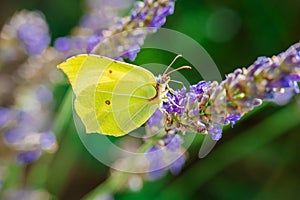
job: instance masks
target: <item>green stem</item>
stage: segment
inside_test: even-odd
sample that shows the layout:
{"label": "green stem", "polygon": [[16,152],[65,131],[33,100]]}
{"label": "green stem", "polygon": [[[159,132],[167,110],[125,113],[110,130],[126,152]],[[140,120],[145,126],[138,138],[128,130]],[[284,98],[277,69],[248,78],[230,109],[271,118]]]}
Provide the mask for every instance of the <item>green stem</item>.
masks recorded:
{"label": "green stem", "polygon": [[[52,130],[55,134],[58,142],[63,140],[62,139],[64,131],[68,127],[69,123],[72,118],[72,94],[73,94],[71,89],[70,87],[67,91],[56,116],[54,121]],[[33,165],[29,172],[27,179],[29,185],[34,186],[40,188],[45,188],[46,182],[50,175],[50,170],[51,162],[53,161],[54,155],[44,155],[40,160]]]}
{"label": "green stem", "polygon": [[68,127],[69,123],[69,122],[72,118],[72,104],[73,106],[72,97],[73,93],[71,88],[69,88],[66,93],[63,101],[58,112],[58,113],[55,118],[52,129],[55,134],[56,134],[57,140],[58,141],[60,141],[63,135],[65,129]]}
{"label": "green stem", "polygon": [[[119,172],[115,172],[109,176],[104,182],[89,193],[82,199],[85,200],[93,200],[100,196],[101,194],[108,193],[113,193],[121,190],[124,186],[127,180],[127,178],[133,173]],[[164,132],[164,130],[162,130],[149,140],[144,143],[143,144],[136,153],[143,153],[154,144],[158,140]],[[131,168],[136,162],[134,157],[133,159],[128,167],[129,168]]]}

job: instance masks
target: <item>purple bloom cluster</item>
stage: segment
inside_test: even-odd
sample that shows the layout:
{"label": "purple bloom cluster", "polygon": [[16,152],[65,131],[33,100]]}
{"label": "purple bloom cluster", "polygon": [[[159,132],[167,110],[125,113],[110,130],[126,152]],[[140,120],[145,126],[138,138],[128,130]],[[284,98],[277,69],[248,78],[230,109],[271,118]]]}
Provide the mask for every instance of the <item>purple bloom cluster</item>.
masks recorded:
{"label": "purple bloom cluster", "polygon": [[17,28],[17,36],[22,43],[23,43],[26,50],[29,55],[36,55],[40,54],[49,46],[50,40],[51,39],[49,33],[47,24],[42,16],[36,13],[32,14],[29,14],[25,17],[24,22],[20,24]]}
{"label": "purple bloom cluster", "polygon": [[164,167],[163,161],[163,157],[160,151],[161,151],[159,147],[155,146],[151,146],[146,152],[146,156],[149,161],[149,168],[148,177],[150,180],[154,180],[164,175],[166,171]]}
{"label": "purple bloom cluster", "polygon": [[0,127],[4,126],[9,120],[10,116],[10,110],[7,108],[0,107]]}
{"label": "purple bloom cluster", "polygon": [[[146,122],[148,126],[160,126],[161,121],[162,117],[162,113],[158,108],[154,113],[147,121],[148,122]],[[1,123],[1,118],[0,121]]]}
{"label": "purple bloom cluster", "polygon": [[78,36],[79,37],[61,37],[56,39],[54,45],[54,46],[56,49],[56,50],[69,56],[74,55],[81,53],[86,53],[87,45],[86,38]]}
{"label": "purple bloom cluster", "polygon": [[164,139],[165,141],[165,147],[157,146],[153,146],[149,148],[146,152],[146,156],[149,162],[149,170],[148,177],[151,181],[152,180],[156,179],[164,175],[168,170],[173,174],[177,174],[181,171],[186,159],[184,154],[180,151],[181,145],[183,143],[183,139],[177,134],[175,135],[169,135]]}
{"label": "purple bloom cluster", "polygon": [[[140,50],[140,47],[143,43],[146,35],[154,32],[166,22],[166,16],[174,13],[174,0],[146,0],[143,2],[140,1],[136,2],[129,16],[118,19],[114,25],[109,28],[108,26],[112,18],[116,18],[117,10],[111,8],[117,7],[111,5],[108,0],[104,5],[90,0],[89,4],[90,4],[91,13],[83,17],[81,21],[81,26],[77,28],[76,35],[59,38],[55,41],[55,48],[60,52],[64,53],[67,57],[70,56],[81,53],[94,53],[99,55],[106,56],[116,59],[120,59],[127,58],[133,61]],[[119,7],[123,8],[125,5]],[[150,27],[147,29],[144,27]]]}
{"label": "purple bloom cluster", "polygon": [[[154,32],[166,22],[166,16],[171,14],[174,12],[174,8],[175,0],[145,0],[144,2],[138,1],[135,3],[134,7],[131,11],[129,16],[118,20],[117,25],[113,26],[111,29],[105,30],[102,33],[106,40],[99,39],[99,43],[94,45],[91,52],[102,55],[111,57],[115,59],[120,59],[127,58],[133,61],[140,50],[140,47],[143,43],[146,35]],[[110,47],[114,46],[115,48]]]}
{"label": "purple bloom cluster", "polygon": [[226,121],[227,119],[230,123],[231,121],[232,127],[235,125],[236,121],[240,120],[241,116],[239,113],[237,114],[230,114],[227,118],[226,116]]}
{"label": "purple bloom cluster", "polygon": [[174,152],[174,151],[178,150],[181,146],[183,142],[183,139],[177,134],[175,135],[169,135],[167,138],[166,144],[165,145],[167,149]]}
{"label": "purple bloom cluster", "polygon": [[3,132],[3,138],[6,144],[16,150],[16,160],[21,163],[30,163],[36,161],[40,156],[43,151],[47,151],[51,152],[56,150],[57,145],[56,144],[56,138],[54,134],[50,131],[42,132],[37,131],[34,127],[34,123],[40,123],[35,121],[34,117],[30,116],[30,114],[19,110],[15,110],[6,108],[0,108],[0,112],[5,112],[6,116],[5,122],[1,124],[0,128]]}
{"label": "purple bloom cluster", "polygon": [[215,126],[209,129],[208,130],[208,131],[211,135],[213,140],[217,140],[221,139],[222,135],[222,127],[221,129],[220,125],[215,125]]}
{"label": "purple bloom cluster", "polygon": [[186,88],[181,88],[183,89],[174,91],[174,94],[170,93],[167,94],[169,101],[167,101],[163,104],[163,108],[169,113],[175,113],[182,114],[184,110],[184,107],[185,103],[186,103],[184,98],[186,94]]}
{"label": "purple bloom cluster", "polygon": [[[166,17],[174,13],[175,0],[165,1],[145,0],[144,3],[140,2],[136,2],[134,6],[134,8],[131,12],[130,19],[133,20],[137,20],[144,21],[147,19],[151,19],[148,21],[146,21],[146,26],[154,28],[158,28],[162,26],[166,21]],[[155,6],[155,3],[157,3],[161,5],[162,6]],[[152,8],[153,9],[148,9],[148,8]]]}
{"label": "purple bloom cluster", "polygon": [[216,82],[209,82],[201,81],[197,84],[190,87],[190,91],[186,92],[184,88],[175,92],[174,94],[168,94],[168,98],[163,107],[167,113],[165,117],[167,127],[165,129],[183,132],[210,133],[213,140],[219,140],[222,136],[222,127],[230,123],[233,125],[245,114],[256,106],[260,105],[263,100],[271,100],[275,102],[286,102],[292,97],[293,92],[298,93],[300,92],[297,82],[300,82],[300,42],[289,48],[287,51],[271,58],[264,57],[260,57],[249,68],[237,69],[232,73],[227,75],[225,80],[219,84]]}

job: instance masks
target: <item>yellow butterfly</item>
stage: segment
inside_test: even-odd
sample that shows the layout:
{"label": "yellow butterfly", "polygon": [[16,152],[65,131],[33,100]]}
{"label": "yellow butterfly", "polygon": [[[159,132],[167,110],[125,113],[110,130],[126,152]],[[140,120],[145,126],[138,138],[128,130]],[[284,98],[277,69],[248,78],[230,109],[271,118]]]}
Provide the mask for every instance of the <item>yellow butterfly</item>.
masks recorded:
{"label": "yellow butterfly", "polygon": [[[168,85],[170,78],[169,74],[176,70],[167,73],[169,68],[180,55],[175,58],[162,75],[155,78],[151,72],[141,67],[123,62],[118,61],[105,57],[94,55],[82,54],[70,58],[57,66],[60,69],[66,74],[75,94],[75,110],[85,126],[87,133],[100,133],[105,135],[120,136],[124,135],[144,124],[151,116],[157,108],[160,108],[162,101],[166,98],[166,94],[169,90]],[[185,68],[189,68],[188,66],[184,66],[177,69]]]}

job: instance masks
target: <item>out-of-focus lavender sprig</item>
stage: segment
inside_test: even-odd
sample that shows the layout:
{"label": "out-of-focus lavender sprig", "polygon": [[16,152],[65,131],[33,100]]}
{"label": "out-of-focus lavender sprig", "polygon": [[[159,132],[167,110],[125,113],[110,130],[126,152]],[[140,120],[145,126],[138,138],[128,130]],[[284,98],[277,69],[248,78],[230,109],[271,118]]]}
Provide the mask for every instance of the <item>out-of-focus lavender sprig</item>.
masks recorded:
{"label": "out-of-focus lavender sprig", "polygon": [[145,0],[144,2],[140,1],[136,2],[133,9],[131,11],[129,16],[119,19],[116,23],[116,25],[93,36],[94,38],[88,45],[89,47],[88,52],[96,53],[97,54],[111,57],[117,59],[128,58],[133,61],[140,50],[140,47],[143,43],[145,39],[146,35],[154,32],[164,24],[166,20],[166,16],[173,14],[174,8],[175,0]]}
{"label": "out-of-focus lavender sprig", "polygon": [[[3,70],[1,70],[0,79],[1,86],[0,93],[1,98],[0,103],[0,129],[1,135],[7,147],[5,151],[12,152],[17,161],[21,163],[30,163],[38,159],[42,154],[42,152],[53,152],[57,149],[56,140],[54,134],[48,131],[51,123],[51,112],[52,92],[49,88],[49,82],[55,82],[55,73],[53,66],[61,59],[58,54],[53,48],[49,47],[50,37],[48,31],[48,26],[42,14],[38,12],[20,11],[15,14],[3,28],[0,35],[0,44],[1,66]],[[8,50],[11,57],[7,57],[5,52]]]}
{"label": "out-of-focus lavender sprig", "polygon": [[[3,138],[5,143],[10,149],[14,151],[15,157],[18,162],[24,164],[31,163],[35,161],[41,156],[42,152],[48,152],[52,153],[56,151],[57,147],[56,139],[55,134],[48,130],[44,131],[47,127],[46,123],[48,118],[46,114],[47,110],[38,109],[28,104],[29,110],[24,110],[9,108],[0,108],[1,119],[0,130],[3,134]],[[49,94],[45,94],[45,91],[41,91],[37,91],[37,100],[42,103],[36,107],[42,108],[44,106],[48,106],[49,98]],[[38,102],[32,102],[36,104]]]}
{"label": "out-of-focus lavender sprig", "polygon": [[164,175],[168,170],[173,174],[178,174],[181,170],[185,162],[186,158],[186,157],[181,146],[183,142],[183,140],[180,135],[176,134],[170,134],[172,135],[167,135],[160,141],[160,145],[155,145],[150,147],[146,152],[146,158],[147,158],[149,162],[148,175],[148,179],[153,180],[158,178]]}
{"label": "out-of-focus lavender sprig", "polygon": [[119,18],[119,14],[124,10],[131,6],[132,0],[125,0],[121,1],[117,0],[109,1],[111,0],[87,0],[86,13],[81,19],[78,26],[71,30],[71,35],[60,37],[55,40],[54,45],[55,49],[59,52],[64,54],[65,57],[69,57],[77,54],[84,53],[90,53],[92,48],[99,42],[103,35],[102,32],[105,30],[109,29],[110,26],[115,26],[115,20]]}
{"label": "out-of-focus lavender sprig", "polygon": [[[175,134],[175,132],[170,131],[166,134],[162,134],[155,140],[153,145],[146,151],[146,157],[149,162],[147,177],[151,180],[154,180],[166,174],[167,171],[169,171],[173,174],[178,174],[181,170],[184,164],[186,159],[186,155],[184,153],[184,147],[182,147],[183,139],[179,134]],[[146,129],[148,135],[156,135],[164,129],[164,121],[163,114],[158,108],[155,113],[148,119]]]}
{"label": "out-of-focus lavender sprig", "polygon": [[[185,88],[168,94],[169,99],[164,103],[163,107],[166,112],[165,119],[166,131],[179,131],[183,133],[188,132],[192,132],[205,134],[210,133],[213,140],[219,140],[222,136],[222,127],[231,123],[233,125],[245,114],[251,110],[256,106],[260,105],[265,100],[270,100],[276,102],[287,102],[291,97],[293,93],[299,93],[299,89],[297,84],[300,80],[300,43],[297,43],[284,52],[278,55],[270,58],[264,57],[259,57],[249,68],[237,69],[232,73],[227,75],[225,80],[220,83],[200,81],[198,84],[190,86],[190,91],[187,93]],[[285,99],[279,96],[286,93]]]}
{"label": "out-of-focus lavender sprig", "polygon": [[34,11],[30,12],[24,10],[19,12],[15,13],[8,23],[6,23],[2,29],[0,41],[0,61],[2,62],[13,61],[23,57],[29,56],[33,56],[41,54],[50,44],[50,37],[48,25],[45,20],[44,16],[40,12]]}
{"label": "out-of-focus lavender sprig", "polygon": [[[120,60],[124,58],[129,58],[132,62],[140,50],[140,46],[143,44],[147,34],[153,33],[165,23],[166,17],[174,12],[174,8],[175,0],[145,0],[144,2],[140,1],[135,2],[134,7],[128,16],[121,18],[117,17],[117,13],[116,6],[111,6],[112,2],[107,4],[105,0],[101,3],[96,3],[97,9],[90,5],[96,5],[94,1],[90,0],[90,4],[89,8],[92,12],[82,18],[80,26],[76,27],[73,31],[72,35],[58,38],[54,44],[55,49],[62,53],[67,57],[82,53],[92,53]],[[107,23],[108,18],[98,17],[102,14],[113,8],[114,11],[109,14],[111,22]],[[117,7],[120,9],[126,7],[125,5]],[[107,25],[111,23],[111,27]]]}

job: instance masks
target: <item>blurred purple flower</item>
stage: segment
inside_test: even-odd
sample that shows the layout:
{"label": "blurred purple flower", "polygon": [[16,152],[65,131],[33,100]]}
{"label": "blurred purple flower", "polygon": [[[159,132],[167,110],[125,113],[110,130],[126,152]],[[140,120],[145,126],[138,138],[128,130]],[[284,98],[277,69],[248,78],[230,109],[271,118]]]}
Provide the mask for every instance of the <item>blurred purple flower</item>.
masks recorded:
{"label": "blurred purple flower", "polygon": [[5,125],[9,120],[10,118],[10,113],[11,113],[9,108],[1,107],[0,108],[0,127]]}
{"label": "blurred purple flower", "polygon": [[278,92],[274,93],[274,95],[273,99],[270,100],[277,104],[279,105],[283,105],[287,104],[294,95],[295,93],[294,89],[290,88],[287,88],[286,90],[285,88],[283,92]]}
{"label": "blurred purple flower", "polygon": [[86,53],[87,46],[87,42],[85,37],[75,36],[73,37],[61,37],[56,39],[54,43],[54,46],[56,50],[68,56],[71,56],[82,53]]}
{"label": "blurred purple flower", "polygon": [[149,23],[149,26],[158,28],[165,24],[166,20],[166,16],[174,13],[174,9],[175,1],[169,0],[164,7],[158,7],[155,11],[153,15],[152,19]]}
{"label": "blurred purple flower", "polygon": [[155,146],[151,146],[146,152],[146,155],[147,159],[151,160],[149,161],[153,161],[160,160],[161,158],[161,154],[162,156],[161,149],[159,147]]}
{"label": "blurred purple flower", "polygon": [[136,57],[138,52],[140,51],[140,47],[137,45],[135,45],[131,47],[126,51],[126,53],[122,55],[123,58],[127,58],[131,61],[134,61]]}
{"label": "blurred purple flower", "polygon": [[8,130],[4,132],[3,137],[4,137],[4,141],[8,143],[9,144],[13,144],[21,141],[23,138],[25,134],[25,132],[20,128],[15,128]]}
{"label": "blurred purple flower", "polygon": [[149,1],[145,0],[144,2],[140,1],[135,2],[134,7],[131,11],[129,17],[125,17],[118,20],[111,28],[107,30],[103,30],[103,34],[107,40],[100,40],[99,45],[95,45],[95,48],[90,52],[106,56],[116,59],[122,59],[127,58],[133,61],[140,50],[140,46],[143,45],[145,39],[147,34],[153,33],[164,24],[166,20],[166,16],[172,14],[174,10],[174,0],[170,0],[162,1],[161,0]]}
{"label": "blurred purple flower", "polygon": [[234,125],[235,125],[236,121],[240,120],[241,116],[239,113],[237,114],[230,114],[227,118],[226,116],[226,121],[227,119],[230,123],[231,121],[232,129]]}
{"label": "blurred purple flower", "polygon": [[170,172],[175,175],[176,175],[180,173],[182,169],[186,159],[184,155],[185,154],[181,155],[180,154],[179,158],[177,158],[174,162],[173,161],[169,167]]}
{"label": "blurred purple flower", "polygon": [[157,109],[152,116],[148,119],[146,123],[147,123],[148,126],[160,126],[161,118],[162,120],[162,112],[158,109]]}
{"label": "blurred purple flower", "polygon": [[165,171],[163,163],[163,154],[162,149],[156,146],[151,146],[146,152],[146,157],[149,161],[149,166],[148,179],[150,180],[154,180],[164,175],[165,173]]}
{"label": "blurred purple flower", "polygon": [[38,20],[33,19],[26,22],[19,27],[17,31],[18,38],[21,40],[24,45],[27,52],[31,55],[36,55],[41,53],[49,46],[50,40],[50,36],[48,32],[48,27],[46,23],[39,18]]}
{"label": "blurred purple flower", "polygon": [[43,105],[48,104],[52,101],[53,97],[52,93],[49,89],[49,88],[44,85],[39,85],[36,90],[36,97],[39,102]]}
{"label": "blurred purple flower", "polygon": [[222,129],[219,125],[215,125],[214,127],[208,130],[208,131],[211,135],[213,140],[217,140],[221,139],[222,135]]}
{"label": "blurred purple flower", "polygon": [[46,131],[48,132],[41,133],[40,140],[40,148],[44,150],[48,150],[52,148],[51,147],[55,144],[56,144],[56,139],[55,135],[50,131]]}
{"label": "blurred purple flower", "polygon": [[166,169],[165,169],[161,167],[163,165],[159,162],[151,162],[149,167],[148,178],[150,180],[155,180],[161,177],[166,174]]}
{"label": "blurred purple flower", "polygon": [[32,151],[21,152],[16,155],[16,159],[19,163],[23,164],[27,164],[31,163],[35,161],[40,157],[41,153],[41,151],[39,150],[30,150]]}
{"label": "blurred purple flower", "polygon": [[37,116],[33,117],[31,113],[26,112],[22,110],[16,110],[18,109],[12,110],[11,108],[10,112],[14,114],[12,115],[15,121],[16,122],[9,125],[5,131],[2,136],[4,141],[6,145],[12,147],[15,151],[16,157],[19,162],[25,164],[35,161],[41,155],[42,151],[53,152],[55,151],[57,147],[56,142],[56,138],[54,134],[50,131],[42,132],[39,131],[39,127],[42,122],[43,124],[43,119],[41,119]]}
{"label": "blurred purple flower", "polygon": [[61,52],[66,54],[69,50],[70,51],[72,46],[71,45],[71,39],[68,37],[59,37],[61,38],[57,38],[54,43],[54,46],[57,51]]}
{"label": "blurred purple flower", "polygon": [[100,41],[103,37],[104,36],[97,34],[96,34],[89,36],[87,39],[87,53],[91,53],[94,48]]}
{"label": "blurred purple flower", "polygon": [[173,93],[175,94],[168,93],[167,95],[168,97],[168,101],[164,102],[163,107],[168,113],[175,113],[182,114],[184,110],[184,106],[186,102],[184,98],[186,94],[186,88],[181,88],[183,89],[177,90]]}
{"label": "blurred purple flower", "polygon": [[177,134],[175,135],[170,135],[167,140],[166,144],[166,148],[169,150],[174,152],[175,151],[179,149],[183,142],[183,139]]}

